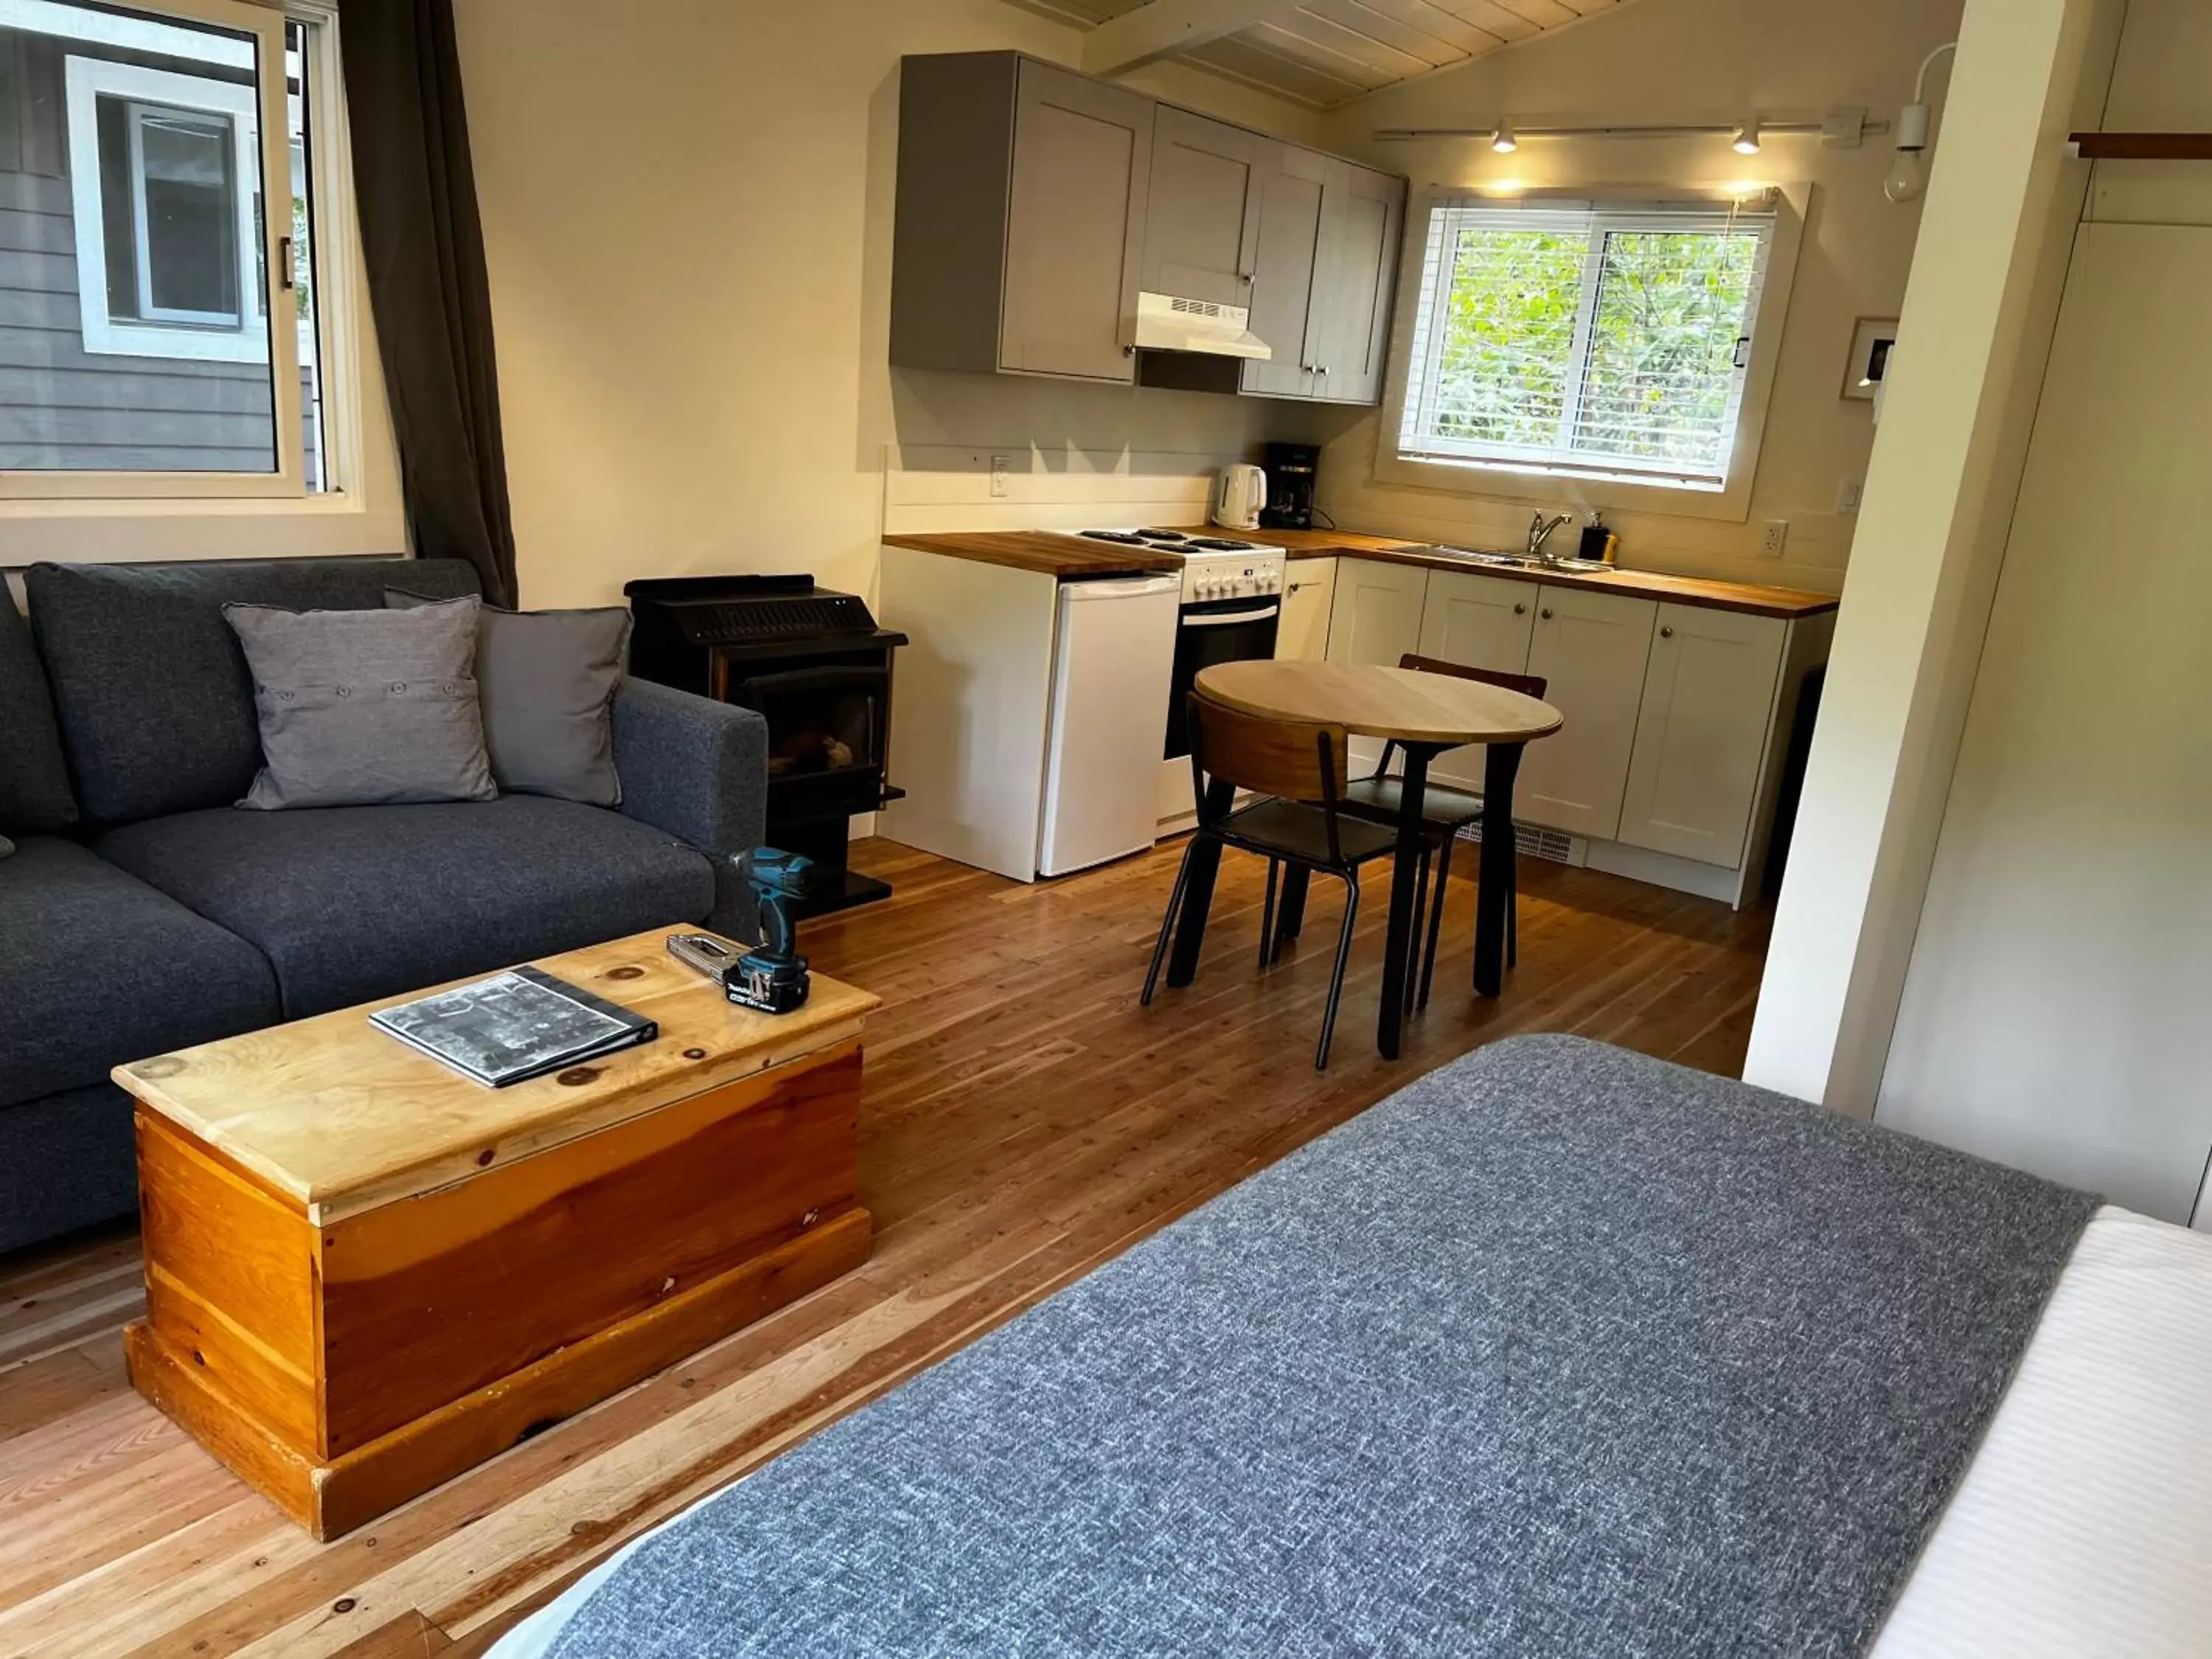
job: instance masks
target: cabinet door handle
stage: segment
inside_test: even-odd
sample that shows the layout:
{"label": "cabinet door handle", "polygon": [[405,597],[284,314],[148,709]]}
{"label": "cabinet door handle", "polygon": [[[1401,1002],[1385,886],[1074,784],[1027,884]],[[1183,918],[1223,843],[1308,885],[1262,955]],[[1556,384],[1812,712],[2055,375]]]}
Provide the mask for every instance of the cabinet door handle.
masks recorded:
{"label": "cabinet door handle", "polygon": [[1540,617],[1545,620],[1553,619],[1554,612],[1550,607],[1544,607],[1540,612]]}
{"label": "cabinet door handle", "polygon": [[1662,639],[1671,639],[1674,635],[1674,630],[1670,624],[1661,628],[1659,631]]}
{"label": "cabinet door handle", "polygon": [[1513,614],[1517,616],[1525,614],[1527,608],[1525,603],[1516,603],[1513,606]]}

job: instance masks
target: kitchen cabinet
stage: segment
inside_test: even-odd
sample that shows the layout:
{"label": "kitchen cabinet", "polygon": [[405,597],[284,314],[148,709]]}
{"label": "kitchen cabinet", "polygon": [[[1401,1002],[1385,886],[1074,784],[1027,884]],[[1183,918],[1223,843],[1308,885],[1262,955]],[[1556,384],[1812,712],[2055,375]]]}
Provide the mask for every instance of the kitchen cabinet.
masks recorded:
{"label": "kitchen cabinet", "polygon": [[1279,171],[1283,144],[1252,131],[1165,105],[1158,108],[1153,128],[1139,287],[1146,291],[1239,307],[1247,306],[1260,243],[1263,199],[1268,183]]}
{"label": "kitchen cabinet", "polygon": [[1317,660],[1326,659],[1338,562],[1334,557],[1296,560],[1288,564],[1275,652],[1277,659]]}
{"label": "kitchen cabinet", "polygon": [[1642,710],[1628,774],[1618,839],[1654,852],[1731,867],[1741,863],[1747,852],[1789,626],[1777,619],[1671,604],[1660,605],[1642,696]]}
{"label": "kitchen cabinet", "polygon": [[1259,240],[1251,289],[1252,331],[1271,347],[1272,359],[1245,363],[1239,387],[1253,394],[1373,404],[1382,395],[1391,296],[1395,282],[1407,186],[1402,179],[1285,145],[1274,175],[1263,182]]}
{"label": "kitchen cabinet", "polygon": [[1583,836],[1612,840],[1620,830],[1624,798],[1646,688],[1648,660],[1660,607],[1653,601],[1565,586],[1540,586],[1526,671],[1547,680],[1546,701],[1559,709],[1566,722],[1558,736],[1528,745],[1516,784],[1516,813],[1528,820]]}
{"label": "kitchen cabinet", "polygon": [[[913,55],[902,59],[889,361],[900,367],[1027,374],[1364,404],[1378,402],[1407,187],[1406,181],[1010,52]],[[1251,309],[1250,328],[1272,347],[1270,360],[1133,349],[1139,291]]]}
{"label": "kitchen cabinet", "polygon": [[[1535,617],[1539,591],[1528,584],[1471,573],[1431,571],[1424,607],[1419,647],[1419,654],[1464,665],[1516,673],[1525,671]],[[1442,752],[1431,762],[1431,774],[1439,782],[1479,793],[1483,787],[1486,746],[1475,744]]]}
{"label": "kitchen cabinet", "polygon": [[1324,321],[1316,303],[1326,182],[1331,161],[1317,153],[1287,145],[1282,148],[1277,167],[1263,179],[1259,214],[1259,234],[1250,301],[1249,330],[1270,345],[1272,358],[1243,363],[1241,390],[1255,394],[1302,398],[1312,395],[1310,365]]}
{"label": "kitchen cabinet", "polygon": [[1012,53],[911,56],[902,62],[899,157],[895,214],[890,362],[908,367],[1030,374],[1127,383],[1136,374],[1132,340],[1152,171],[1156,102],[1139,94]]}
{"label": "kitchen cabinet", "polygon": [[1313,396],[1326,401],[1371,404],[1380,401],[1383,386],[1388,331],[1407,192],[1406,180],[1333,159],[1324,205],[1321,253],[1316,276],[1316,301],[1320,319],[1312,331]]}
{"label": "kitchen cabinet", "polygon": [[[1566,579],[1541,583],[1458,569],[1433,569],[1346,555],[1337,558],[1328,654],[1331,660],[1395,665],[1407,651],[1467,665],[1541,676],[1565,723],[1559,733],[1527,746],[1515,792],[1520,821],[1575,837],[1575,861],[1742,905],[1759,891],[1802,688],[1826,658],[1834,618],[1827,612],[1777,617],[1611,591]],[[1480,745],[1443,752],[1431,763],[1432,779],[1480,793],[1486,754]],[[1354,744],[1354,768],[1371,763],[1379,744]]]}
{"label": "kitchen cabinet", "polygon": [[1339,560],[1326,654],[1328,660],[1396,666],[1402,656],[1419,650],[1430,574],[1422,567],[1364,559]]}

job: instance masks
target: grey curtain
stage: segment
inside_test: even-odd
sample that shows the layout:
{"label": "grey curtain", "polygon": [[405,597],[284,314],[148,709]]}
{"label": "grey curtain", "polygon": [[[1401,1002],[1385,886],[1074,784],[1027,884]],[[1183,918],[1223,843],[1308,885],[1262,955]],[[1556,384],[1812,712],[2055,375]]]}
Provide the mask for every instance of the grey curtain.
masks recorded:
{"label": "grey curtain", "polygon": [[451,0],[346,0],[340,22],[356,186],[369,292],[400,456],[408,513],[419,555],[465,558],[477,568],[488,600],[510,605],[517,599],[515,550],[510,520],[489,287],[476,197]]}

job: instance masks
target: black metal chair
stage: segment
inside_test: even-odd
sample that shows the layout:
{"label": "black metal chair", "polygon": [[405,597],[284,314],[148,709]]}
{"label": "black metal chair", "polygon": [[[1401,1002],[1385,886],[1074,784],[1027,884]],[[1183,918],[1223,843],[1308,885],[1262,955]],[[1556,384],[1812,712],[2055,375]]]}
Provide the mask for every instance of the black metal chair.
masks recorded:
{"label": "black metal chair", "polygon": [[[1419,971],[1407,978],[1411,1006],[1423,1007],[1429,1000],[1453,848],[1461,830],[1480,820],[1484,805],[1481,796],[1437,783],[1432,777],[1425,790],[1422,802],[1425,839],[1417,905],[1425,907],[1425,943],[1423,910],[1417,908],[1412,938],[1423,953]],[[1395,828],[1400,805],[1398,781],[1389,775],[1397,745],[1387,742],[1374,775],[1348,784],[1341,805],[1347,814]],[[1548,689],[1544,677],[1483,669],[1407,653],[1398,663],[1401,669],[1443,674],[1496,686],[1541,700]],[[1506,893],[1507,965],[1517,964],[1517,874]],[[1432,854],[1435,868],[1433,893],[1428,880]]]}
{"label": "black metal chair", "polygon": [[[1278,877],[1282,866],[1335,876],[1346,884],[1346,905],[1315,1062],[1316,1070],[1325,1070],[1358,908],[1358,868],[1395,851],[1395,831],[1346,816],[1340,809],[1346,782],[1347,733],[1343,727],[1267,719],[1234,710],[1194,692],[1188,698],[1193,774],[1199,821],[1178,870],[1139,1001],[1149,1006],[1186,894],[1192,855],[1203,840],[1255,854],[1269,860],[1259,957],[1262,969],[1271,961]],[[1208,779],[1263,797],[1231,809],[1231,790],[1209,791]]]}

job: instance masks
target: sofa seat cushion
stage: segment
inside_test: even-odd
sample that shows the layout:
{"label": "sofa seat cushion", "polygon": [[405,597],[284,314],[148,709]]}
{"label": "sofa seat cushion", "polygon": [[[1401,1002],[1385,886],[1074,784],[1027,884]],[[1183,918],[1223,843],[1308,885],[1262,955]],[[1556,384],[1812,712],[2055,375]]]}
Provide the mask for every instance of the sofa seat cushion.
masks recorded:
{"label": "sofa seat cushion", "polygon": [[276,979],[269,962],[256,947],[70,841],[36,836],[21,839],[15,856],[0,862],[0,1107],[99,1084],[114,1066],[274,1024],[280,1018]]}
{"label": "sofa seat cushion", "polygon": [[708,858],[659,830],[605,809],[538,797],[509,796],[483,803],[377,805],[258,813],[222,808],[153,820],[108,832],[95,844],[101,854],[257,945],[275,966],[285,1018],[298,1018],[665,925],[695,925],[711,911],[715,890]]}

